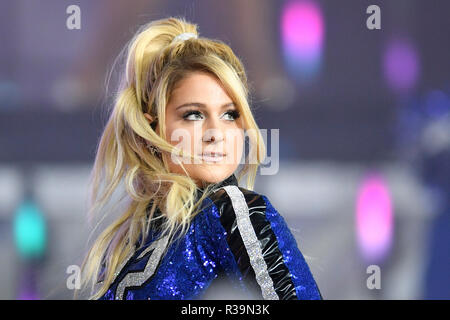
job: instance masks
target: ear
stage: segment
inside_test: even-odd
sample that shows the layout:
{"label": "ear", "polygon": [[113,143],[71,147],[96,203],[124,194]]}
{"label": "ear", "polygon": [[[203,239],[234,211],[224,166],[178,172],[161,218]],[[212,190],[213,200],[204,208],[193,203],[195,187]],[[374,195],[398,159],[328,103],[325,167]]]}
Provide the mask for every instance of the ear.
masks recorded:
{"label": "ear", "polygon": [[149,115],[151,114],[145,113],[144,114],[145,118],[146,117],[150,124],[154,121],[153,120],[152,116]]}

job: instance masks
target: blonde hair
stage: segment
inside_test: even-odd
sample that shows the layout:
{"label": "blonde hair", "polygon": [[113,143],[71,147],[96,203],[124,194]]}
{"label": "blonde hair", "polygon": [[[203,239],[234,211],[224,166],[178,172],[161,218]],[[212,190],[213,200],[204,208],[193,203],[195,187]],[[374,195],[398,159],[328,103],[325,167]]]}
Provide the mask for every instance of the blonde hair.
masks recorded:
{"label": "blonde hair", "polygon": [[[165,109],[174,85],[192,71],[204,71],[216,76],[235,103],[243,119],[245,130],[252,129],[248,135],[250,148],[256,148],[256,159],[253,163],[245,162],[237,177],[238,181],[247,174],[247,188],[253,190],[257,170],[265,156],[265,147],[261,134],[250,109],[247,78],[243,65],[228,45],[220,41],[198,37],[197,25],[187,22],[182,18],[172,17],[153,21],[141,27],[126,46],[126,61],[119,88],[116,94],[113,108],[100,139],[90,181],[90,205],[88,214],[91,219],[103,209],[121,184],[125,187],[124,196],[128,198],[129,202],[124,212],[98,236],[86,255],[82,265],[81,280],[83,289],[91,282],[90,299],[98,299],[108,290],[121,263],[136,250],[135,244],[141,238],[145,240],[157,207],[165,217],[162,234],[172,237],[181,229],[180,237],[186,231],[193,216],[199,212],[201,202],[216,185],[208,185],[199,200],[195,202],[198,187],[188,174],[183,175],[170,172],[166,160],[149,151],[145,144],[149,143],[163,152],[183,153],[168,142],[165,136]],[[161,136],[156,133],[143,114],[148,113],[159,122]],[[178,35],[186,32],[195,33],[197,38],[171,42]]]}

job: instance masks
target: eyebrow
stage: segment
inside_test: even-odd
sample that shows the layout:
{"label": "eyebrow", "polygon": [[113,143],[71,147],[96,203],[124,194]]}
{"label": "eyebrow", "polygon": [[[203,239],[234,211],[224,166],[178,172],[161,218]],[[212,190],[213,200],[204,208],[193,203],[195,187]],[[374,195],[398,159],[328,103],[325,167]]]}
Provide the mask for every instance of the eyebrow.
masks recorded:
{"label": "eyebrow", "polygon": [[[201,108],[206,108],[206,105],[202,103],[196,102],[187,102],[189,103],[185,103],[177,107],[176,110],[180,109],[181,108],[191,106],[195,106]],[[220,108],[222,109],[226,107],[233,106],[235,106],[235,104],[234,102],[230,102],[230,103],[223,104]]]}

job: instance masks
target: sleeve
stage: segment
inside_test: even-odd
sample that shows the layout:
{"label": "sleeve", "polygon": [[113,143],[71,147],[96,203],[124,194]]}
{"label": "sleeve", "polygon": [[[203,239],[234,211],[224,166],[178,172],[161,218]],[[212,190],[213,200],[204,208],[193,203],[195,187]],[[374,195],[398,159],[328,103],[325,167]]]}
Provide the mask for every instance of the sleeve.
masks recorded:
{"label": "sleeve", "polygon": [[264,300],[301,300],[310,299],[319,300],[323,298],[308,266],[298,247],[295,239],[282,216],[274,209],[267,197],[231,184],[220,189],[211,197],[218,209],[221,223],[225,230],[228,244],[234,256],[243,278],[246,284]]}

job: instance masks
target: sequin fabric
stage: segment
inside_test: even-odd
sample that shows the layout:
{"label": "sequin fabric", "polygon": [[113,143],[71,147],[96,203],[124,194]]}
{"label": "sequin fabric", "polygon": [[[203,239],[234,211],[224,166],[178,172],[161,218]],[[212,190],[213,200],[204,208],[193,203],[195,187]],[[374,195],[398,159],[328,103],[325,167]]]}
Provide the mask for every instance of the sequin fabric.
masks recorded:
{"label": "sequin fabric", "polygon": [[271,227],[277,237],[279,250],[282,252],[284,262],[287,266],[292,276],[292,281],[294,282],[298,299],[305,300],[319,300],[323,298],[312,275],[310,269],[297,245],[296,241],[289,229],[284,219],[271,204],[267,197],[262,196],[266,204],[266,218],[270,221]]}
{"label": "sequin fabric", "polygon": [[[226,282],[233,292],[229,297],[238,296],[243,299],[255,299],[254,292],[247,287],[250,275],[241,273],[237,260],[243,261],[239,255],[247,255],[254,273],[254,277],[263,299],[279,299],[274,289],[280,290],[279,284],[273,282],[264,262],[277,257],[262,257],[260,241],[256,238],[245,201],[237,186],[224,187],[230,197],[243,244],[241,249],[235,243],[227,243],[227,232],[221,223],[221,212],[209,197],[202,202],[202,210],[193,219],[186,234],[175,242],[168,242],[157,233],[150,233],[144,245],[124,261],[108,290],[99,300],[127,299],[154,300],[162,299],[167,300],[208,299],[212,290],[220,291],[214,284]],[[295,286],[294,298],[303,299],[321,299],[321,295],[306,263],[296,244],[295,240],[285,222],[265,196],[261,196],[266,204],[265,213],[267,224],[274,232],[281,257],[277,258],[289,269],[288,274]]]}
{"label": "sequin fabric", "polygon": [[244,197],[237,186],[225,186],[224,188],[228,194],[232,202],[232,205],[236,215],[238,227],[244,244],[249,256],[251,264],[256,276],[256,280],[262,290],[262,295],[265,300],[279,300],[279,298],[275,291],[271,277],[269,276],[268,269],[263,257],[261,248],[253,227],[250,220],[248,207]]}
{"label": "sequin fabric", "polygon": [[[151,254],[155,251],[149,247],[157,235],[148,238],[149,246],[139,250],[127,262],[107,292],[99,300],[128,299],[161,299],[168,300],[201,299],[212,281],[220,275],[226,277],[233,289],[251,298],[251,294],[240,280],[241,275],[233,255],[225,239],[226,233],[220,223],[217,209],[212,203],[210,199],[206,198],[203,203],[204,208],[193,220],[186,235],[172,244],[161,261],[153,260],[158,262],[156,273],[149,272],[145,273],[146,266],[156,262],[148,262],[157,257]],[[130,281],[130,275],[140,274],[135,281]]]}
{"label": "sequin fabric", "polygon": [[168,236],[165,236],[155,241],[149,246],[137,257],[138,260],[147,254],[151,251],[148,260],[144,269],[142,272],[128,273],[119,283],[116,292],[116,299],[123,299],[124,292],[126,288],[131,287],[135,287],[140,286],[153,275],[164,251],[166,249],[168,242]]}

